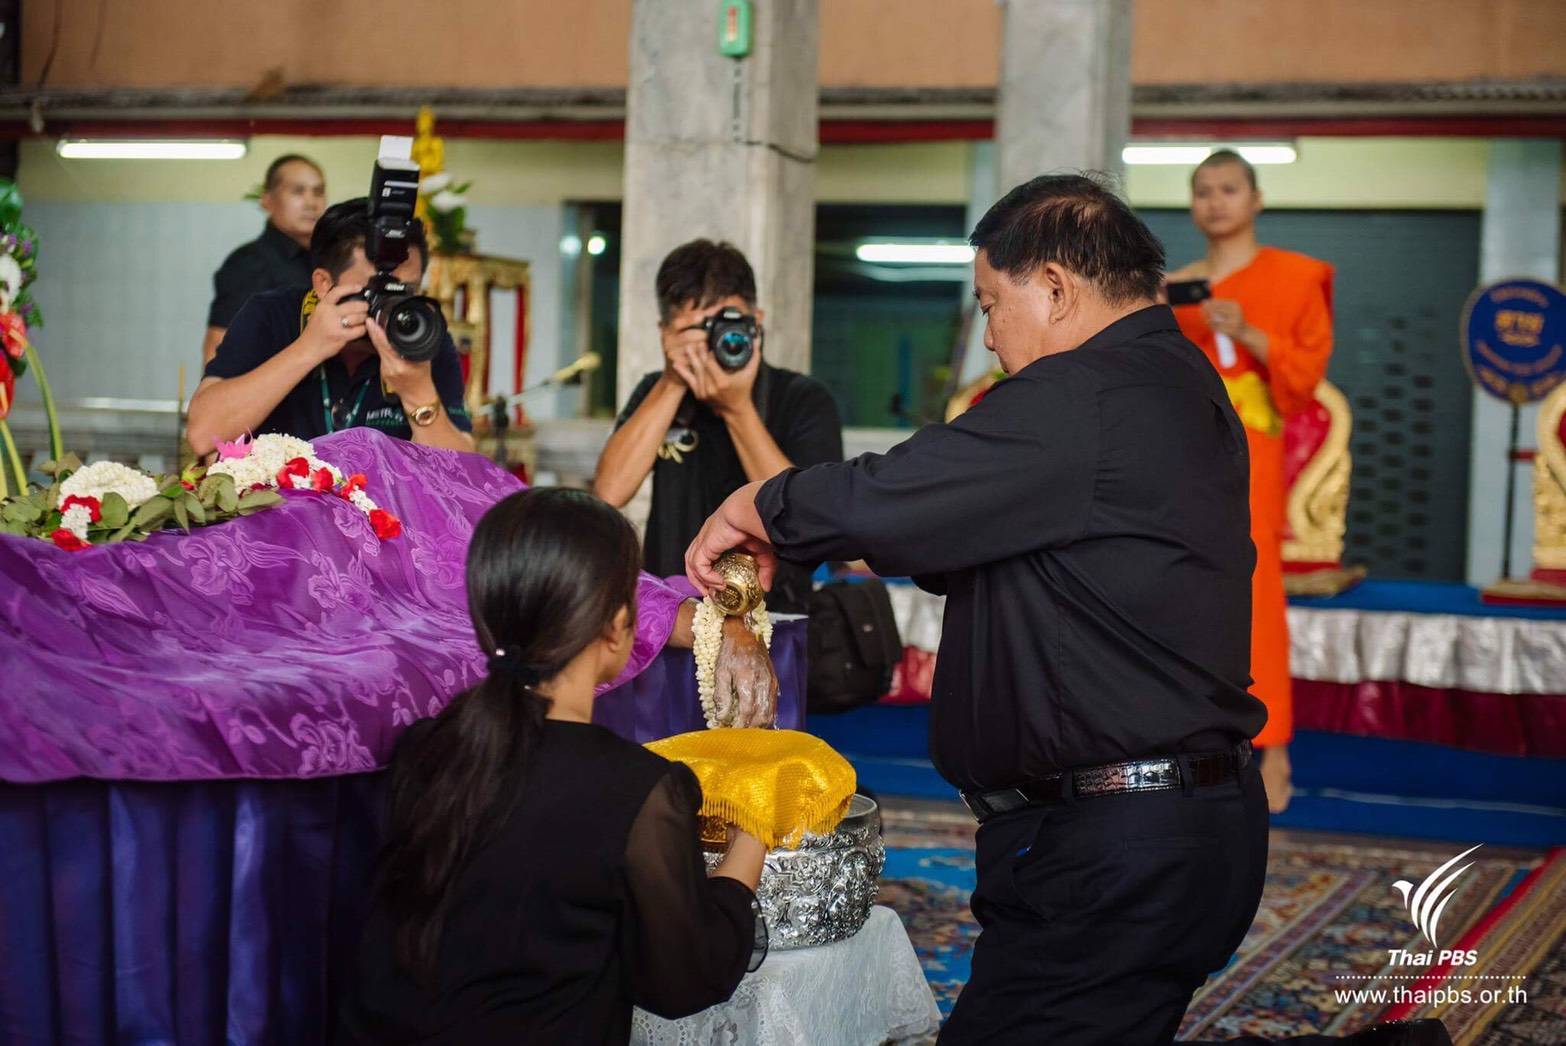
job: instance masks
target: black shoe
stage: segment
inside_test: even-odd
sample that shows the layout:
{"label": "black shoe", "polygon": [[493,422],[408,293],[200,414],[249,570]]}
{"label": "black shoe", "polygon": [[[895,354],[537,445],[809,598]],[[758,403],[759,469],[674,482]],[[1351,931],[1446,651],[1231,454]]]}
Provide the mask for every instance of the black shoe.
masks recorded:
{"label": "black shoe", "polygon": [[1452,1041],[1442,1022],[1437,1019],[1421,1019],[1412,1021],[1395,1021],[1376,1024],[1356,1034],[1347,1037],[1344,1041],[1362,1046],[1453,1046]]}

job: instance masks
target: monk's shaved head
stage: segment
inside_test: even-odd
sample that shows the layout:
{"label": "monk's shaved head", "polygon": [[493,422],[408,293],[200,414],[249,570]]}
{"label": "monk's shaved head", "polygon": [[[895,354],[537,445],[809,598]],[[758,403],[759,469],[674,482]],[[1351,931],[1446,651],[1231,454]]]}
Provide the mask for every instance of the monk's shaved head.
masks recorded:
{"label": "monk's shaved head", "polygon": [[1237,152],[1230,149],[1220,149],[1214,151],[1197,165],[1192,174],[1192,182],[1194,186],[1197,174],[1206,169],[1232,164],[1242,169],[1245,174],[1250,186],[1254,190],[1259,189],[1254,166]]}

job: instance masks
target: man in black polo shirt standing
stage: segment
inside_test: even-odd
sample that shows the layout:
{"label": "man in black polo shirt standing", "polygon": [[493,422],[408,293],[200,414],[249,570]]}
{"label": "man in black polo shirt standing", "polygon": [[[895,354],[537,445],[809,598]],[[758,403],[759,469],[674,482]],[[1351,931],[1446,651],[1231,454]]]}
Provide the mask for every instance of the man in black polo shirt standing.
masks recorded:
{"label": "man in black polo shirt standing", "polygon": [[209,309],[208,324],[203,347],[203,366],[210,361],[235,315],[253,294],[277,288],[310,288],[312,269],[309,246],[315,224],[326,207],[324,176],[317,163],[301,155],[289,153],[274,160],[266,170],[260,204],[268,219],[260,237],[234,250],[214,275],[214,297]]}
{"label": "man in black polo shirt standing", "polygon": [[717,586],[712,564],[721,552],[740,545],[762,558],[865,559],[881,575],[907,575],[948,596],[931,706],[931,758],[980,820],[973,910],[981,926],[969,980],[942,1035],[942,1043],[1169,1043],[1194,992],[1240,943],[1260,901],[1267,851],[1267,807],[1248,741],[1263,725],[1266,710],[1248,691],[1250,572],[1246,438],[1217,374],[1157,300],[1164,259],[1161,245],[1118,197],[1087,177],[1045,176],[1012,190],[974,230],[976,296],[987,323],[985,342],[1010,376],[951,424],[928,426],[889,453],[787,472],[728,497],[688,551],[688,575],[706,591]]}
{"label": "man in black polo shirt standing", "polygon": [[[683,573],[685,549],[709,514],[733,491],[748,481],[768,479],[787,468],[843,459],[842,428],[835,403],[825,387],[809,376],[766,364],[761,343],[746,366],[730,373],[720,366],[709,349],[703,322],[725,308],[734,308],[762,322],[753,270],[741,252],[733,245],[700,239],[675,248],[662,263],[654,283],[660,310],[659,330],[665,361],[664,370],[646,375],[631,395],[597,464],[594,491],[616,507],[629,503],[650,471],[653,475],[652,501],[644,541],[645,569],[659,577]],[[809,564],[782,564],[767,603],[779,612],[805,612],[811,589]]]}
{"label": "man in black polo shirt standing", "polygon": [[[189,406],[188,439],[198,456],[211,452],[218,441],[233,440],[245,433],[281,433],[308,440],[343,429],[366,425],[397,437],[450,450],[474,449],[458,353],[448,333],[433,360],[410,363],[392,348],[363,300],[352,300],[375,271],[363,252],[369,227],[368,202],[361,198],[331,206],[316,223],[310,247],[315,262],[310,288],[267,291],[253,296],[235,317]],[[428,255],[421,224],[411,229],[408,258],[394,273],[397,279],[417,287]]]}

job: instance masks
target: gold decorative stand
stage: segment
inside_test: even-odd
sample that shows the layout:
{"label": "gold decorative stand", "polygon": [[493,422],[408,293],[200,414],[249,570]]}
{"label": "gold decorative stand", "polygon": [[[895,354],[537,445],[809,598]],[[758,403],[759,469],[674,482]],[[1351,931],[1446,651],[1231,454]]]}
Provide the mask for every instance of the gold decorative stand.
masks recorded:
{"label": "gold decorative stand", "polygon": [[1290,485],[1286,503],[1286,519],[1289,536],[1282,545],[1285,591],[1290,595],[1333,596],[1353,586],[1367,575],[1363,566],[1344,567],[1342,561],[1352,466],[1349,444],[1352,427],[1352,413],[1345,395],[1330,382],[1322,381],[1315,392],[1316,402],[1329,416],[1329,425],[1325,439]]}
{"label": "gold decorative stand", "polygon": [[[472,414],[478,451],[507,466],[524,465],[530,477],[536,470],[535,428],[519,410],[515,417],[501,411],[498,425],[489,380],[493,355],[490,298],[492,290],[510,291],[522,297],[521,322],[526,322],[530,292],[529,263],[522,260],[478,254],[434,253],[427,274],[427,292],[442,304],[453,340],[469,364],[465,398]],[[530,332],[523,330],[523,346],[530,341]]]}
{"label": "gold decorative stand", "polygon": [[1503,579],[1485,588],[1481,595],[1485,602],[1551,605],[1566,604],[1566,448],[1562,428],[1566,413],[1566,385],[1561,385],[1549,394],[1541,405],[1537,430],[1537,449],[1533,461],[1534,497],[1534,526],[1533,567],[1527,579]]}

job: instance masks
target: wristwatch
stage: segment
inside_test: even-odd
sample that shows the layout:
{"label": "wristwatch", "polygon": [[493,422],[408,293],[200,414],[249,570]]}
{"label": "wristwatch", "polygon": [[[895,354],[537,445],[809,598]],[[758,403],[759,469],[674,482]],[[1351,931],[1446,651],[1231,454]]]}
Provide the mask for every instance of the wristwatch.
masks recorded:
{"label": "wristwatch", "polygon": [[420,427],[426,427],[433,423],[440,414],[442,403],[438,400],[428,404],[411,408],[406,413],[413,424]]}

